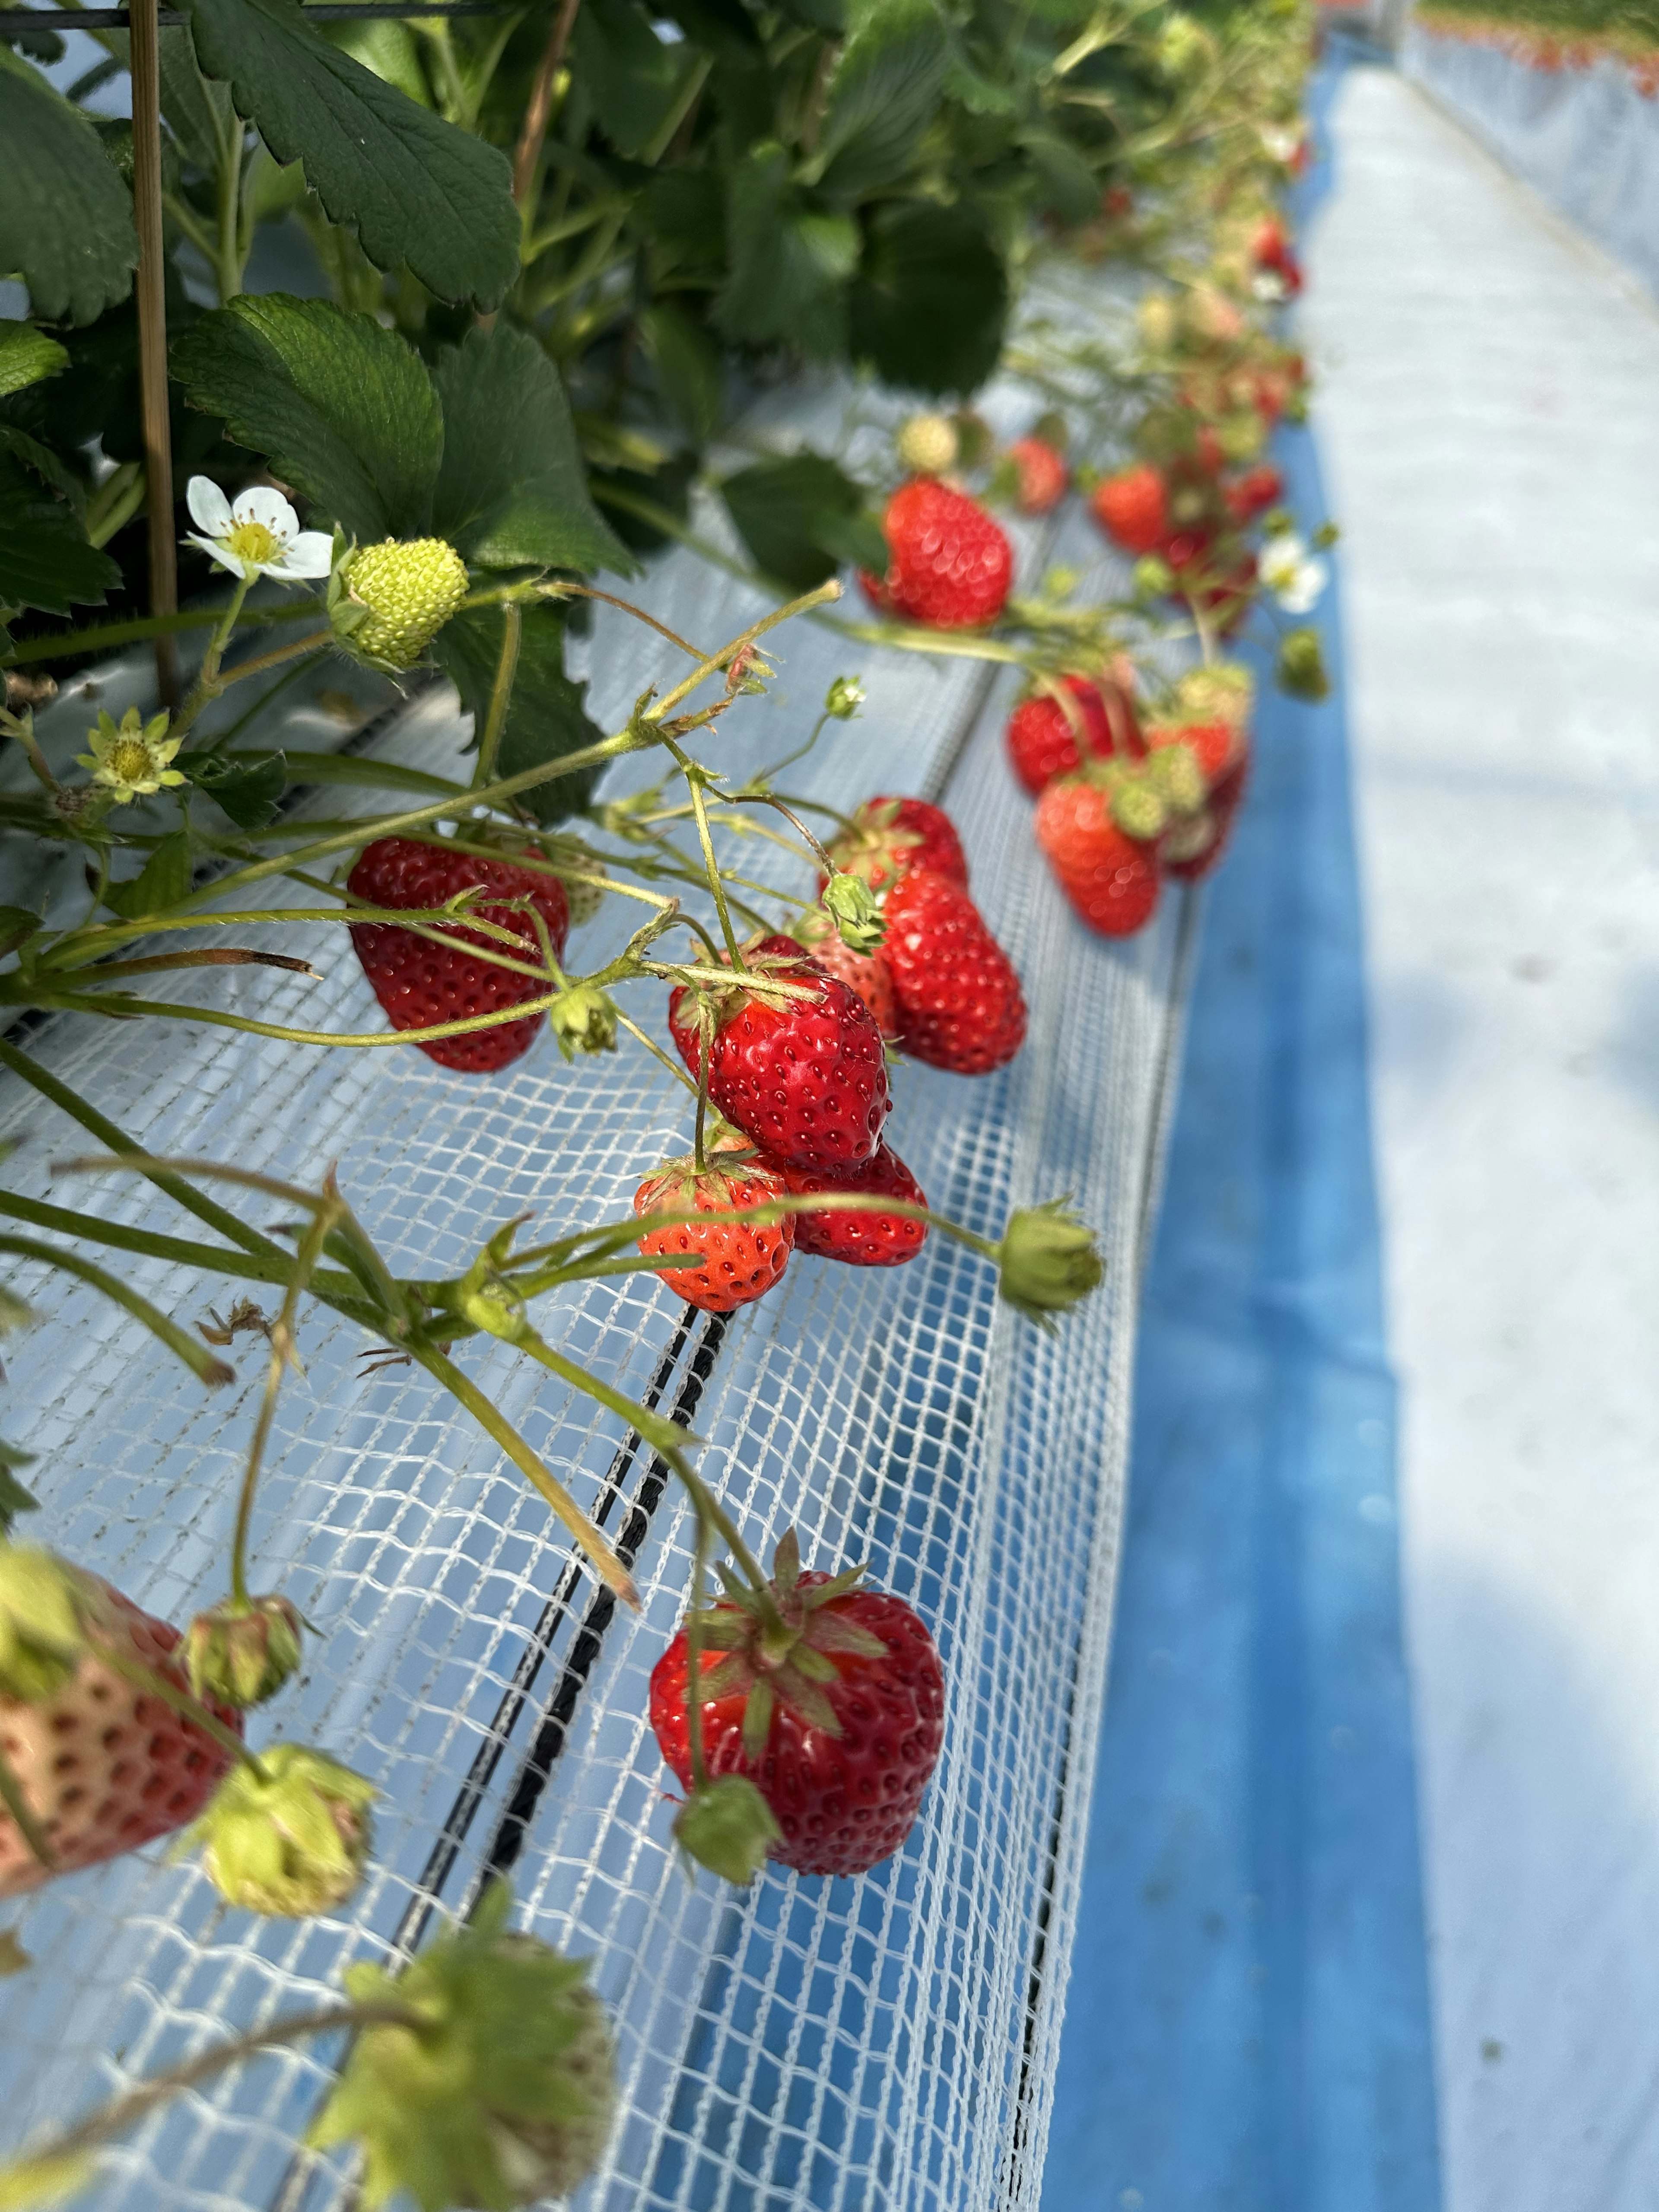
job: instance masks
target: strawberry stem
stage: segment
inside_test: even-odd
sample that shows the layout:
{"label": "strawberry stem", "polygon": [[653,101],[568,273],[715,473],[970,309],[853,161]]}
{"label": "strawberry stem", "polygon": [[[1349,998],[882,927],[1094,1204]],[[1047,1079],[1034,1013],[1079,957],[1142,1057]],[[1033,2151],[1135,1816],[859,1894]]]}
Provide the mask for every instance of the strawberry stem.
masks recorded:
{"label": "strawberry stem", "polygon": [[512,692],[520,647],[522,617],[520,605],[514,599],[503,601],[503,633],[502,642],[484,727],[481,734],[472,785],[474,789],[488,784],[493,776]]}
{"label": "strawberry stem", "polygon": [[49,1873],[55,1870],[57,1861],[46,1836],[30,1809],[15,1774],[3,1752],[0,1750],[0,1801],[13,1819],[36,1862]]}
{"label": "strawberry stem", "polygon": [[118,1278],[82,1256],[23,1236],[0,1234],[0,1251],[35,1260],[80,1279],[126,1310],[179,1358],[205,1387],[217,1388],[234,1381],[234,1370],[210,1353],[204,1346]]}
{"label": "strawberry stem", "polygon": [[747,972],[735,932],[714,848],[703,789],[704,770],[666,737],[662,742],[684,772],[695,816],[708,887],[712,895],[732,966],[738,975]]}

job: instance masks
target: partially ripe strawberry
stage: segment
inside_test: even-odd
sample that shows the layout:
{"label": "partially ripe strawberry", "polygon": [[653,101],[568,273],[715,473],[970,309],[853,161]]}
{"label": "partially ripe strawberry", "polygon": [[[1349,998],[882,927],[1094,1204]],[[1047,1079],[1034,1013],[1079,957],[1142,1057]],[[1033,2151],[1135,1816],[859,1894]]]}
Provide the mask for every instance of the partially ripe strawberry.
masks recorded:
{"label": "partially ripe strawberry", "polygon": [[883,519],[890,559],[884,579],[863,574],[864,587],[880,610],[911,622],[942,629],[977,628],[995,620],[1006,603],[1012,577],[1012,550],[996,521],[969,495],[933,477],[918,477],[901,486],[890,497]]}
{"label": "partially ripe strawberry", "polygon": [[829,917],[814,909],[795,925],[793,932],[814,961],[854,991],[871,1012],[884,1041],[896,1036],[896,1009],[890,974],[884,954],[878,946],[872,953],[859,953],[845,944]]}
{"label": "partially ripe strawberry", "polygon": [[[709,1058],[708,1095],[721,1115],[771,1156],[794,1164],[835,1169],[854,1165],[874,1156],[890,1103],[883,1037],[873,1016],[855,992],[818,964],[792,939],[772,934],[745,948],[750,972],[710,998],[715,1030]],[[670,996],[671,1031],[692,1074],[700,1073],[702,1058],[696,993],[682,985]],[[765,984],[772,978],[803,988],[807,996],[768,995]]]}
{"label": "partially ripe strawberry", "polygon": [[902,1050],[929,1065],[962,1074],[987,1074],[1012,1059],[1024,1040],[1027,1016],[1018,975],[965,891],[945,878],[928,871],[912,871],[888,895],[884,945],[898,1002]]}
{"label": "partially ripe strawberry", "polygon": [[[176,1654],[180,1632],[145,1613],[117,1590],[41,1552],[7,1546],[11,1577],[50,1578],[64,1591],[81,1630],[78,1651],[68,1647],[36,1696],[0,1695],[0,1749],[52,1856],[52,1869],[41,1865],[10,1813],[0,1807],[0,1896],[19,1895],[61,1874],[106,1861],[181,1828],[200,1814],[232,1763],[232,1754],[203,1729],[119,1671],[120,1662],[135,1662],[187,1694],[186,1674]],[[241,1717],[228,1706],[210,1699],[207,1710],[240,1736]]]}
{"label": "partially ripe strawberry", "polygon": [[[801,1213],[794,1217],[796,1249],[819,1256],[862,1267],[895,1267],[916,1256],[927,1237],[927,1224],[901,1213],[847,1209]],[[838,1174],[778,1165],[775,1170],[791,1196],[854,1193],[925,1206],[925,1195],[906,1164],[884,1142],[872,1160],[858,1168]]]}
{"label": "partially ripe strawberry", "polygon": [[1206,784],[1212,787],[1224,773],[1242,747],[1242,734],[1229,722],[1217,720],[1206,721],[1160,721],[1148,724],[1146,735],[1148,747],[1153,753],[1177,744],[1185,744],[1195,757]]}
{"label": "partially ripe strawberry", "polygon": [[1082,740],[1059,702],[1048,691],[1036,690],[1016,707],[1006,726],[1006,743],[1011,766],[1018,783],[1034,797],[1056,775],[1069,773],[1079,766],[1085,747],[1091,757],[1105,757],[1115,750],[1112,728],[1100,689],[1091,679],[1078,674],[1068,674],[1059,679],[1073,702]]}
{"label": "partially ripe strawberry", "polygon": [[1184,881],[1199,880],[1211,872],[1223,857],[1248,781],[1249,757],[1248,741],[1243,741],[1232,764],[1212,787],[1202,811],[1190,824],[1177,824],[1164,842],[1161,864],[1166,874]]}
{"label": "partially ripe strawberry", "polygon": [[[779,1545],[771,1583],[772,1620],[766,1619],[756,1593],[723,1599],[701,1618],[706,1639],[700,1655],[701,1714],[705,1764],[711,1779],[738,1775],[753,1783],[776,1823],[769,1857],[806,1875],[848,1876],[867,1872],[901,1848],[914,1825],[944,1741],[945,1680],[939,1653],[925,1625],[908,1604],[890,1593],[856,1587],[857,1575],[802,1574],[793,1532]],[[649,1698],[650,1721],[665,1759],[684,1788],[693,1784],[687,1717],[690,1668],[684,1626],[652,1671]]]}
{"label": "partially ripe strawberry", "polygon": [[826,847],[838,868],[860,876],[877,895],[884,893],[898,878],[913,869],[927,869],[968,888],[969,867],[957,829],[943,809],[921,799],[879,795],[863,801],[852,819],[853,828],[841,833]]}
{"label": "partially ripe strawberry", "polygon": [[1160,887],[1156,844],[1131,838],[1113,819],[1108,792],[1085,778],[1057,780],[1042,793],[1036,816],[1036,835],[1070,904],[1089,928],[1103,935],[1128,935],[1144,926],[1155,909]]}
{"label": "partially ripe strawberry", "polygon": [[1070,476],[1063,455],[1046,440],[1033,434],[1015,441],[1008,449],[1007,458],[1014,465],[1018,477],[1018,502],[1021,511],[1030,515],[1047,513],[1057,505],[1067,489]]}
{"label": "partially ripe strawberry", "polygon": [[796,1237],[796,1221],[787,1215],[774,1226],[731,1220],[732,1212],[767,1204],[785,1188],[780,1174],[760,1164],[724,1164],[717,1158],[700,1175],[689,1158],[670,1161],[639,1185],[634,1201],[635,1214],[694,1210],[705,1219],[650,1231],[639,1239],[639,1250],[647,1257],[694,1253],[701,1255],[698,1267],[659,1269],[659,1277],[675,1294],[705,1311],[727,1313],[763,1296],[781,1279]]}
{"label": "partially ripe strawberry", "polygon": [[1235,520],[1243,527],[1283,498],[1284,483],[1279,469],[1265,462],[1245,471],[1224,487],[1224,497]]}
{"label": "partially ripe strawberry", "polygon": [[[372,988],[395,1030],[407,1030],[465,1018],[547,994],[550,983],[475,957],[461,947],[481,945],[539,966],[543,957],[529,914],[490,902],[477,907],[481,917],[512,930],[522,945],[516,952],[460,924],[439,924],[442,944],[388,923],[353,924],[350,936]],[[467,888],[481,884],[504,898],[527,899],[543,918],[556,960],[562,958],[568,927],[568,907],[564,887],[556,877],[516,866],[512,862],[401,837],[374,840],[359,856],[347,880],[352,896],[380,908],[431,910]],[[534,1042],[544,1018],[538,1015],[445,1039],[422,1042],[418,1048],[443,1066],[466,1072],[494,1072],[522,1056]]]}
{"label": "partially ripe strawberry", "polygon": [[1139,557],[1159,550],[1169,529],[1168,495],[1163,474],[1149,463],[1139,463],[1119,471],[1099,483],[1091,501],[1091,510],[1103,528],[1125,550]]}

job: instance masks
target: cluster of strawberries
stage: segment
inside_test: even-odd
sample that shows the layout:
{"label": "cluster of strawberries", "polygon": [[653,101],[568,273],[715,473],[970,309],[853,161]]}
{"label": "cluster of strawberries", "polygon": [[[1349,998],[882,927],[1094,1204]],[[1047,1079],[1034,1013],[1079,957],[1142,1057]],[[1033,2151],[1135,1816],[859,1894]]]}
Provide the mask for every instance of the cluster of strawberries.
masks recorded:
{"label": "cluster of strawberries", "polygon": [[[955,829],[943,811],[921,799],[880,798],[866,802],[829,852],[839,869],[860,876],[878,899],[885,927],[881,943],[868,953],[849,949],[821,909],[808,918],[804,939],[764,934],[743,949],[743,972],[719,988],[678,987],[670,997],[670,1030],[691,1073],[706,1077],[708,1100],[722,1119],[702,1165],[688,1158],[669,1161],[641,1184],[634,1202],[640,1215],[696,1213],[646,1231],[641,1253],[678,1257],[663,1277],[679,1295],[707,1310],[730,1311],[762,1296],[780,1280],[793,1249],[855,1266],[896,1266],[915,1256],[926,1237],[925,1198],[913,1174],[883,1136],[890,1105],[885,1048],[896,1042],[912,1057],[959,1074],[987,1073],[1012,1057],[1024,1040],[1027,1016],[1018,976],[967,893],[967,864]],[[781,1197],[825,1201],[773,1220],[739,1218]]]}
{"label": "cluster of strawberries", "polygon": [[1069,903],[1089,928],[1105,936],[1129,935],[1151,920],[1165,876],[1192,881],[1207,873],[1221,858],[1248,777],[1252,679],[1245,668],[1224,664],[1193,670],[1178,681],[1161,713],[1142,715],[1133,693],[1132,669],[1121,659],[1107,676],[1071,674],[1028,696],[1015,709],[1006,728],[1007,755],[1017,781],[1036,800],[1036,837]]}

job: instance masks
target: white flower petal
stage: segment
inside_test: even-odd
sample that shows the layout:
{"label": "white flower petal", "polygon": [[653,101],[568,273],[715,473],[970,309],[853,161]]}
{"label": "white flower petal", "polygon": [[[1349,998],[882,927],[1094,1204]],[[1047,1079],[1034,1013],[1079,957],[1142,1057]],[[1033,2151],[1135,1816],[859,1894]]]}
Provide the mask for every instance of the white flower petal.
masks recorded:
{"label": "white flower petal", "polygon": [[260,525],[285,544],[299,532],[297,514],[287,499],[272,487],[258,485],[245,489],[234,503],[233,513],[237,523],[252,522]]}
{"label": "white flower petal", "polygon": [[333,543],[331,534],[314,531],[301,532],[286,548],[279,565],[279,572],[289,578],[315,579],[327,576],[332,565]]}
{"label": "white flower petal", "polygon": [[187,541],[198,546],[221,565],[240,578],[246,573],[240,559],[219,543],[191,533],[187,533]]}
{"label": "white flower petal", "polygon": [[205,476],[198,475],[191,478],[187,485],[186,501],[190,516],[198,527],[211,537],[225,536],[232,526],[232,508],[222,490],[214,480]]}

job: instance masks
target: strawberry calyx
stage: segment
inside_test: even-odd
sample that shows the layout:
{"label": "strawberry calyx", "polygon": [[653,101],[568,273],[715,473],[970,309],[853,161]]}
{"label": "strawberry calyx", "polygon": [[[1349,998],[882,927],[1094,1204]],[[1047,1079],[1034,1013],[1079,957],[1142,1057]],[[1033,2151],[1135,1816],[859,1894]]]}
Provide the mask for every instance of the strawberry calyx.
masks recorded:
{"label": "strawberry calyx", "polygon": [[88,1577],[47,1550],[9,1543],[0,1544],[0,1695],[33,1704],[54,1694],[73,1674],[88,1641],[87,1627],[96,1593]]}
{"label": "strawberry calyx", "polygon": [[301,1617],[290,1600],[274,1595],[240,1600],[234,1598],[195,1616],[185,1633],[184,1653],[191,1692],[199,1700],[215,1699],[241,1711],[269,1700],[297,1669],[301,1656]]}
{"label": "strawberry calyx", "polygon": [[1087,762],[1070,781],[1091,783],[1103,793],[1111,818],[1125,836],[1139,843],[1155,843],[1166,830],[1173,809],[1164,787],[1166,772],[1156,767],[1156,754],[1144,760],[1124,761],[1115,757]]}

